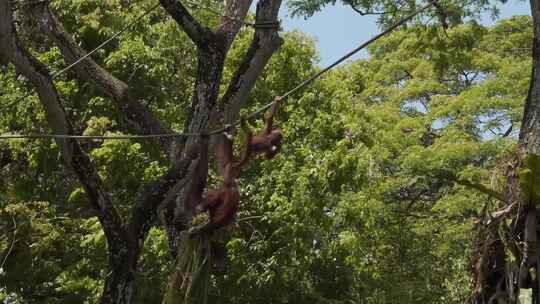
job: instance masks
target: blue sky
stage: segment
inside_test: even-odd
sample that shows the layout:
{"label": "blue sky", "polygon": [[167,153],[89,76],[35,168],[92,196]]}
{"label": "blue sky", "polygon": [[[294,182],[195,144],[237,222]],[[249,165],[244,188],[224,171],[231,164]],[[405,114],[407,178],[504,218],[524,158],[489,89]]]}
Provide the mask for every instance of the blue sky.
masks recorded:
{"label": "blue sky", "polygon": [[[376,22],[376,16],[361,16],[349,8],[342,5],[327,6],[323,11],[306,20],[302,18],[291,18],[286,10],[282,10],[281,16],[283,28],[287,31],[298,29],[306,33],[317,40],[317,48],[321,58],[321,65],[325,66],[329,64],[367,40],[379,32]],[[516,15],[530,14],[530,5],[529,1],[517,0],[509,0],[506,4],[501,6],[501,13],[500,18],[506,18]],[[483,19],[483,23],[488,24],[494,23],[487,14]],[[352,58],[354,60],[366,55],[366,53],[361,53]]]}

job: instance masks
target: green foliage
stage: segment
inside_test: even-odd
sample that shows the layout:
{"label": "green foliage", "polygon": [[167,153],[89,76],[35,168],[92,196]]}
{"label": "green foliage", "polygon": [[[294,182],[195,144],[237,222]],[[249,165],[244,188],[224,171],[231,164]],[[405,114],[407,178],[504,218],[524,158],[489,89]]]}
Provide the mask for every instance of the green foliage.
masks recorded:
{"label": "green foliage", "polygon": [[162,299],[168,283],[167,280],[169,274],[174,268],[170,258],[167,237],[162,229],[153,228],[151,229],[143,250],[136,278],[137,281],[138,291],[134,299],[134,303],[162,303]]}
{"label": "green foliage", "polygon": [[540,204],[540,187],[537,185],[540,185],[540,156],[538,155],[528,154],[530,155],[526,155],[523,161],[523,165],[519,171],[519,180],[521,192],[521,200],[527,204]]}
{"label": "green foliage", "polygon": [[[515,16],[488,29],[471,21],[445,30],[419,25],[393,33],[369,47],[370,58],[353,62],[325,76],[309,88],[290,97],[276,116],[276,123],[286,134],[283,150],[273,161],[250,161],[240,179],[242,199],[239,215],[227,243],[229,262],[226,274],[207,277],[209,303],[464,303],[470,287],[468,255],[473,219],[491,197],[453,182],[458,178],[496,189],[500,182],[492,172],[514,147],[529,82],[531,19]],[[13,161],[0,170],[0,229],[0,258],[7,260],[0,273],[0,300],[12,303],[96,303],[106,272],[106,243],[98,222],[85,201],[85,193],[70,172],[59,165],[58,147],[50,140],[18,140],[0,144],[11,151]],[[93,58],[136,88],[136,94],[174,129],[182,129],[190,99],[196,58],[193,47],[174,23],[159,9]],[[144,183],[157,179],[165,170],[165,157],[145,141],[82,141],[119,210],[125,215]],[[84,48],[91,49],[154,3],[146,0],[127,6],[125,1],[57,1],[53,1],[65,24]],[[300,32],[284,33],[285,43],[272,59],[247,102],[247,111],[264,104],[317,71],[318,60],[313,41]],[[108,97],[98,96],[91,86],[75,82],[67,75],[55,80],[78,132],[88,135],[119,134],[130,121],[122,121]],[[136,274],[137,288],[136,303],[161,303],[172,263],[164,231],[158,227],[151,229]],[[0,132],[47,133],[43,112],[33,95],[0,115]],[[10,66],[0,76],[0,109],[23,95],[29,88]],[[253,30],[244,29],[233,47],[223,78],[229,79],[246,50]],[[537,194],[532,186],[539,175],[538,159],[527,158],[520,177],[527,198]],[[29,43],[54,72],[64,67],[58,51],[46,42],[35,45]],[[300,14],[310,14],[335,1],[290,1]],[[392,9],[397,1],[355,1],[356,7],[365,10]],[[191,256],[182,266],[196,274],[203,258]],[[383,25],[411,9],[413,1],[405,1],[405,11],[382,18]],[[205,11],[193,11],[211,25],[217,19]],[[488,1],[480,1],[461,16],[472,15]],[[444,7],[460,6],[463,1],[447,1]],[[514,131],[505,134],[511,124]]]}
{"label": "green foliage", "polygon": [[[327,6],[339,3],[343,5],[349,6],[361,16],[366,15],[377,15],[379,24],[387,26],[408,15],[420,7],[427,3],[423,1],[411,0],[401,1],[381,0],[290,0],[288,4],[293,16],[300,16],[309,17],[322,10]],[[479,18],[481,13],[490,13],[493,18],[497,16],[499,12],[497,4],[506,3],[508,0],[484,0],[471,2],[464,0],[447,0],[445,1],[439,1],[438,5],[433,7],[427,14],[438,24],[456,26],[460,24],[468,17]],[[422,21],[419,17],[418,21]]]}
{"label": "green foliage", "polygon": [[225,303],[247,302],[344,303],[361,300],[367,303],[463,303],[470,294],[469,259],[472,223],[476,215],[491,198],[475,190],[453,183],[457,177],[495,189],[499,182],[491,173],[515,146],[515,133],[503,134],[511,123],[517,130],[522,104],[527,92],[530,60],[521,54],[502,51],[493,36],[500,36],[503,30],[510,40],[522,42],[515,48],[527,48],[531,35],[529,18],[520,17],[504,21],[489,29],[473,23],[443,31],[422,27],[407,29],[384,38],[370,49],[372,58],[353,63],[327,76],[306,93],[288,100],[286,107],[287,123],[277,122],[287,133],[283,154],[270,162],[252,163],[243,177],[242,188],[245,197],[237,228],[229,244],[230,265],[226,277],[219,279],[215,295],[227,299]]}
{"label": "green foliage", "polygon": [[24,299],[24,303],[42,303],[44,298],[49,303],[94,303],[101,289],[104,270],[106,264],[104,235],[97,220],[93,218],[86,220],[69,218],[61,215],[56,208],[45,202],[27,202],[3,205],[0,211],[0,216],[2,220],[2,231],[9,231],[0,238],[0,251],[6,253],[3,257],[5,261],[0,278],[1,290],[12,297]]}

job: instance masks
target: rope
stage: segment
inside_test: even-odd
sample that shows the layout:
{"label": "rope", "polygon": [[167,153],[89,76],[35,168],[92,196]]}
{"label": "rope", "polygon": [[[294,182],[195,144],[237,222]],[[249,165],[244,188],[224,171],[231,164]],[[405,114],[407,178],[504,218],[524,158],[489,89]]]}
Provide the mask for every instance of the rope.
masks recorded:
{"label": "rope", "polygon": [[16,134],[10,135],[0,135],[0,139],[69,139],[92,140],[117,140],[140,139],[169,138],[173,138],[195,136],[203,136],[199,133],[177,133],[175,134],[158,134],[136,135],[118,135],[104,136],[82,135],[73,135],[51,134],[38,134],[20,135]]}
{"label": "rope", "polygon": [[[282,95],[277,97],[271,102],[263,106],[245,117],[248,119],[254,118],[272,106],[274,103],[282,100],[305,87],[352,56],[365,48],[382,37],[386,35],[416,16],[435,4],[441,0],[433,0],[409,15],[405,17],[384,31],[378,34],[348,53],[317,73],[302,82]],[[187,133],[165,134],[143,135],[110,136],[90,136],[68,135],[39,134],[31,135],[0,135],[0,140],[4,139],[23,138],[59,138],[90,139],[140,139],[162,137],[177,137],[200,136],[207,136],[216,135],[228,131],[232,128],[240,124],[240,119],[233,123],[207,133]]]}

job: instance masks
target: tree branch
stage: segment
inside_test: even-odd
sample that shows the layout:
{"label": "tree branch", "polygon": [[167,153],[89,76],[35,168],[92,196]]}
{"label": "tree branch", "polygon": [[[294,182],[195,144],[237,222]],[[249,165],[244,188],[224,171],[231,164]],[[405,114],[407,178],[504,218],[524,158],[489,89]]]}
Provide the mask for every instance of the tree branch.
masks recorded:
{"label": "tree branch", "polygon": [[[87,58],[73,67],[76,75],[81,80],[94,83],[101,92],[103,94],[112,98],[116,103],[122,114],[124,119],[135,125],[145,134],[170,134],[174,132],[167,127],[148,109],[134,96],[131,93],[128,85],[115,77],[90,58]],[[58,19],[49,9],[47,4],[37,4],[28,7],[28,11],[33,18],[38,21],[41,29],[47,36],[51,38],[60,49],[67,63],[73,63],[87,53],[77,44]],[[173,138],[160,138],[155,140],[169,156],[171,158],[176,153]]]}
{"label": "tree branch", "polygon": [[207,48],[212,41],[214,41],[214,35],[211,30],[203,26],[194,18],[183,4],[178,0],[159,0],[162,6],[172,17],[194,43],[200,48]]}
{"label": "tree branch", "polygon": [[[242,62],[236,71],[222,99],[223,104],[225,105],[224,117],[225,123],[230,123],[236,120],[241,107],[245,104],[256,81],[259,77],[275,51],[282,45],[283,41],[279,36],[277,28],[257,28],[255,32],[250,46]],[[278,15],[282,0],[262,0],[257,4],[256,23],[266,23],[277,22]]]}
{"label": "tree branch", "polygon": [[344,3],[350,6],[354,11],[362,16],[371,15],[377,15],[394,14],[399,12],[400,10],[396,8],[403,3],[400,1],[396,1],[395,5],[396,9],[389,11],[376,12],[370,11],[364,11],[358,8],[354,2],[355,1],[347,0],[349,1],[344,1]]}
{"label": "tree branch", "polygon": [[[73,134],[72,127],[61,105],[60,97],[45,66],[22,47],[14,26],[10,1],[0,1],[0,46],[0,53],[12,63],[18,71],[24,75],[35,87],[41,103],[44,109],[48,123],[53,132],[61,134]],[[83,186],[94,209],[97,213],[112,251],[121,248],[127,240],[121,218],[104,190],[100,179],[91,163],[89,158],[76,140],[68,139],[58,139],[57,141],[64,161],[75,173]]]}
{"label": "tree branch", "polygon": [[245,20],[246,16],[253,1],[251,0],[236,0],[234,1],[226,1],[224,12],[219,25],[216,30],[216,35],[220,37],[224,37],[224,44],[226,50],[229,48],[237,34],[240,30],[244,24],[239,20]]}
{"label": "tree branch", "polygon": [[371,15],[378,15],[393,14],[400,11],[396,10],[392,11],[374,12],[365,12],[359,9],[353,4],[349,4],[350,7],[356,12],[362,16]]}

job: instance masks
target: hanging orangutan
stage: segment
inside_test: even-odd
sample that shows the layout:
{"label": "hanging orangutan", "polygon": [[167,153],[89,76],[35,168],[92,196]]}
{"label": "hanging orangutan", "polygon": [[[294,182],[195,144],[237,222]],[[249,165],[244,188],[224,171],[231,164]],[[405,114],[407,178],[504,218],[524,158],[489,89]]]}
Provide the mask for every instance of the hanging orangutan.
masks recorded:
{"label": "hanging orangutan", "polygon": [[273,128],[273,118],[281,101],[281,97],[277,97],[274,101],[272,108],[270,112],[266,117],[265,127],[264,131],[256,135],[251,136],[251,132],[245,123],[241,125],[245,132],[250,134],[251,139],[249,143],[249,152],[256,154],[264,154],[266,159],[271,159],[280,151],[283,137],[283,133],[281,129],[277,128]]}
{"label": "hanging orangutan", "polygon": [[[221,174],[223,178],[223,185],[219,188],[208,191],[199,207],[200,211],[209,211],[209,221],[200,230],[209,232],[226,226],[232,223],[235,217],[240,197],[238,186],[236,179],[242,166],[246,163],[249,158],[250,152],[249,144],[251,140],[251,135],[247,133],[245,148],[242,158],[239,162],[234,162],[233,151],[233,136],[225,132],[221,150]],[[245,120],[242,118],[242,124],[245,124]]]}

